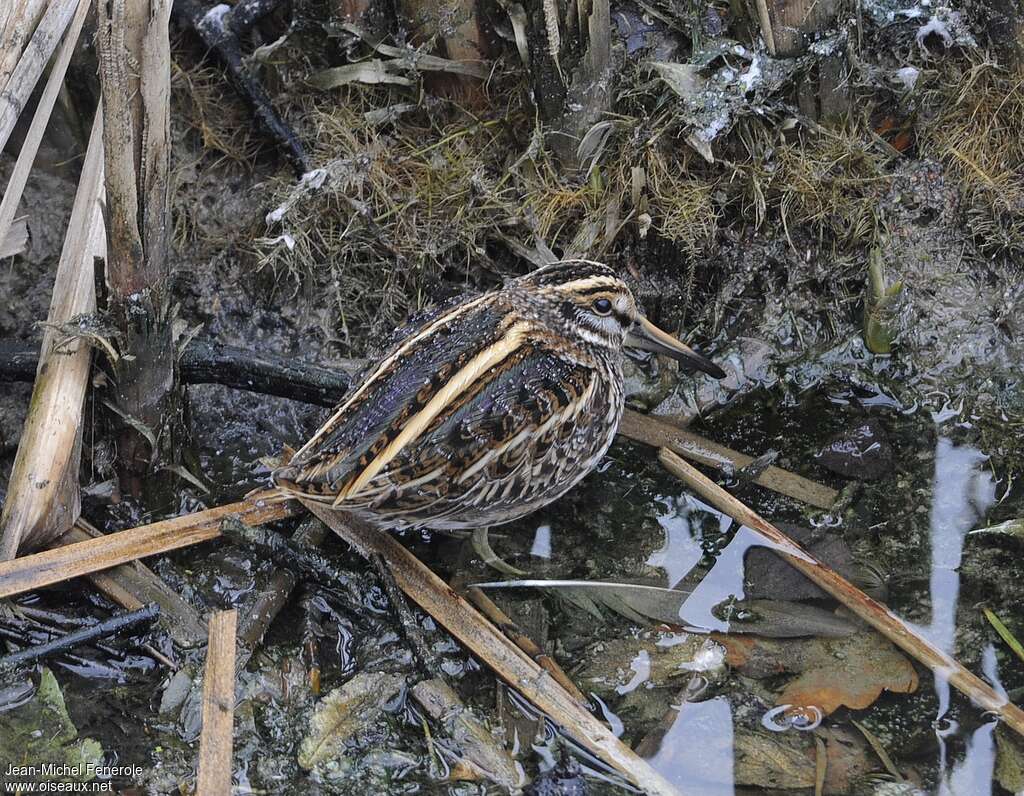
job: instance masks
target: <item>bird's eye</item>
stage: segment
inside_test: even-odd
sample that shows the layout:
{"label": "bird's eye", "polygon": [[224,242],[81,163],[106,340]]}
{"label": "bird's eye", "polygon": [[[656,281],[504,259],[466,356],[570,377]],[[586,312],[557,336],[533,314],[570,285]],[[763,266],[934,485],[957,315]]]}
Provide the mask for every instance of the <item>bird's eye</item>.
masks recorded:
{"label": "bird's eye", "polygon": [[593,310],[600,315],[609,315],[612,311],[612,302],[606,298],[598,298],[592,303]]}

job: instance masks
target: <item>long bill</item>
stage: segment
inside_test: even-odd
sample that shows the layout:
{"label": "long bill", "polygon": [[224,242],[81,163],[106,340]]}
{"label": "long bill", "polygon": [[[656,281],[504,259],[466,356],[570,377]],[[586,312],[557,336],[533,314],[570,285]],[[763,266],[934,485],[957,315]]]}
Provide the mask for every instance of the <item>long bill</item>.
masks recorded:
{"label": "long bill", "polygon": [[684,364],[720,379],[727,375],[720,367],[656,326],[644,317],[640,315],[624,341],[627,346],[670,356]]}

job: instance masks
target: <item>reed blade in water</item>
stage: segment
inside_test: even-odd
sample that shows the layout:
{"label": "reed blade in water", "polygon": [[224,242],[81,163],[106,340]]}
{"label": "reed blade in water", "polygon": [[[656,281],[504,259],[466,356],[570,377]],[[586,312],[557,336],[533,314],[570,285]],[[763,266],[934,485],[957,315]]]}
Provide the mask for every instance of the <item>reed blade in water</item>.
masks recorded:
{"label": "reed blade in water", "polygon": [[567,601],[603,620],[601,606],[637,624],[645,625],[655,622],[712,630],[726,621],[729,633],[752,634],[780,638],[807,636],[842,637],[852,634],[857,629],[852,623],[825,610],[806,604],[773,600],[724,601],[714,607],[713,616],[703,618],[685,615],[686,602],[692,592],[641,584],[578,580],[551,580],[536,579],[491,582],[474,584],[477,588],[488,589],[540,588]]}

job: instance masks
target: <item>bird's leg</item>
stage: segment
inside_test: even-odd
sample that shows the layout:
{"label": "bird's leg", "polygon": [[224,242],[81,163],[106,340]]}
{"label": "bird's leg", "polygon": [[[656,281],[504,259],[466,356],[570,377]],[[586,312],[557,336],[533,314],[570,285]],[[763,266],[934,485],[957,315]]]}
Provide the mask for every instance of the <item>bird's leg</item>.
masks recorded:
{"label": "bird's leg", "polygon": [[443,677],[440,660],[428,644],[423,630],[418,623],[402,591],[389,567],[379,553],[371,552],[368,557],[380,577],[385,592],[397,616],[402,634],[408,642],[421,669],[428,678]]}

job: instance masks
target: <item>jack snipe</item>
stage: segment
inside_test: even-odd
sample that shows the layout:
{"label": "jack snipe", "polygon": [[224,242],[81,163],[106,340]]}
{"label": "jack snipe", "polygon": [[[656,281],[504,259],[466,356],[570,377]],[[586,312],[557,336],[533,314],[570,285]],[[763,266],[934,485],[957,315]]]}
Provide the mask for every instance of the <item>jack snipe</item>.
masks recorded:
{"label": "jack snipe", "polygon": [[564,494],[595,467],[613,441],[624,406],[622,363],[624,345],[662,352],[720,379],[722,370],[649,322],[639,312],[630,290],[608,266],[577,260],[546,266],[487,294],[466,298],[429,316],[403,335],[352,391],[317,432],[272,478],[284,495],[303,497],[350,511],[381,526],[448,529],[481,527],[509,522],[535,510]]}

